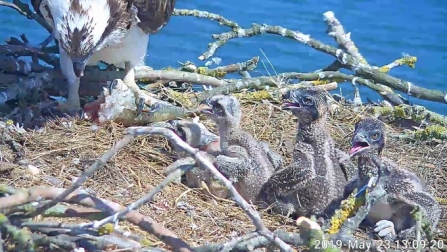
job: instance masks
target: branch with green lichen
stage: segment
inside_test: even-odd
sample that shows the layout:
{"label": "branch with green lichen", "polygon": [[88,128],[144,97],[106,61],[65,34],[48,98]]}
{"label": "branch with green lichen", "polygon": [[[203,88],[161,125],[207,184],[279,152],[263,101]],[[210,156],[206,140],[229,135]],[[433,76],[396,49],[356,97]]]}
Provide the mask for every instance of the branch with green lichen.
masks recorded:
{"label": "branch with green lichen", "polygon": [[329,36],[333,37],[338,45],[338,47],[355,58],[359,62],[364,64],[368,64],[366,60],[360,53],[358,49],[355,45],[351,38],[351,33],[346,33],[343,27],[332,11],[328,11],[323,14],[325,23],[328,27],[327,32]]}
{"label": "branch with green lichen", "polygon": [[[369,63],[366,60],[360,53],[358,49],[355,45],[351,38],[351,33],[346,33],[342,25],[335,15],[332,11],[328,11],[323,14],[325,21],[328,27],[327,31],[328,35],[334,38],[337,43],[339,48],[354,58],[358,62],[367,66],[370,67]],[[380,67],[379,71],[386,73],[388,73],[392,68],[403,65],[407,65],[414,69],[417,58],[413,56],[404,56],[404,57],[384,66]],[[394,105],[402,104],[404,102],[394,92],[392,89],[378,91],[386,99],[390,101]],[[328,68],[334,71],[343,68],[351,68],[338,61],[337,59],[336,62],[331,64]],[[355,82],[352,82],[355,92],[355,98],[358,104],[360,101],[361,103],[360,92]]]}
{"label": "branch with green lichen", "polygon": [[379,68],[379,71],[386,73],[387,73],[392,69],[399,66],[406,65],[410,67],[411,68],[415,68],[415,64],[417,60],[417,57],[408,55],[406,55],[401,58],[396,60],[389,64],[383,66]]}
{"label": "branch with green lichen", "polygon": [[[12,213],[9,209],[25,205],[38,201],[44,201],[44,205],[48,206],[47,201],[56,200],[66,189],[46,187],[38,187],[27,189],[13,189],[4,185],[0,185],[0,192],[6,192],[12,195],[2,197],[0,201],[0,211],[6,211],[10,213],[6,218],[12,218],[26,221],[13,221],[29,228],[33,227],[36,228],[40,225],[30,221],[30,215],[34,215],[38,214],[42,217],[54,216],[67,218],[74,217],[78,217],[95,220],[100,219],[124,208],[124,207],[116,203],[91,196],[83,191],[74,191],[65,196],[55,204],[42,210],[40,206],[36,206],[28,205],[27,207],[17,208],[20,212]],[[138,212],[132,211],[125,216],[127,221],[138,226],[143,230],[152,234],[159,238],[168,245],[181,251],[191,251],[186,243],[177,237],[174,233],[160,225],[150,218],[142,215]],[[105,227],[98,229],[98,235],[104,235],[119,231],[107,225]],[[81,210],[75,207],[60,205],[59,202],[64,202],[82,205],[90,208]],[[67,224],[57,224],[52,226],[48,223],[43,225],[47,227],[53,227],[58,225],[61,229],[66,228],[73,228]],[[145,239],[140,239],[140,242],[148,243]],[[90,209],[95,207],[98,211]]]}
{"label": "branch with green lichen", "polygon": [[[221,88],[217,88],[203,92],[199,94],[178,92],[171,89],[166,89],[167,97],[182,104],[187,108],[194,108],[202,101],[216,94],[231,94],[243,102],[259,102],[263,100],[268,100],[276,102],[280,102],[282,98],[282,94],[288,90],[313,86],[315,86],[311,83],[301,83],[288,85],[282,88],[273,87],[269,86],[273,83],[271,79],[263,77],[254,77],[247,80],[240,85],[240,83],[233,83]],[[338,86],[336,82],[319,85],[319,87],[327,91],[335,90]],[[247,91],[237,92],[245,89],[250,89],[257,90],[259,91]]]}
{"label": "branch with green lichen", "polygon": [[[338,47],[354,58],[360,63],[370,65],[366,60],[360,53],[354,42],[351,39],[351,33],[346,33],[340,21],[336,18],[334,13],[332,11],[328,11],[323,14],[325,21],[328,27],[327,32],[329,36],[333,37],[338,45]],[[387,73],[392,69],[399,66],[406,65],[412,68],[415,68],[415,64],[417,60],[415,56],[406,55],[400,59],[396,60],[389,64],[383,66],[379,68],[379,71]],[[341,64],[339,68],[343,68]]]}
{"label": "branch with green lichen", "polygon": [[204,66],[198,67],[194,64],[192,62],[188,62],[184,63],[180,69],[182,71],[194,72],[200,74],[217,78],[222,78],[226,76],[226,74],[231,73],[246,71],[251,71],[256,68],[259,61],[259,57],[255,57],[245,62],[232,64],[211,69]]}
{"label": "branch with green lichen", "polygon": [[27,231],[24,229],[20,229],[15,226],[11,224],[7,216],[0,214],[0,227],[1,231],[8,234],[13,244],[16,243],[16,249],[19,251],[34,251],[34,243]]}
{"label": "branch with green lichen", "polygon": [[355,189],[349,196],[349,197],[341,201],[339,209],[335,210],[335,212],[329,221],[329,226],[326,231],[329,234],[335,234],[340,231],[340,229],[344,223],[347,219],[353,216],[360,206],[364,204],[364,199],[360,197],[358,199],[355,195],[357,194],[357,189]]}
{"label": "branch with green lichen", "polygon": [[367,111],[371,113],[376,117],[387,117],[391,120],[400,119],[410,119],[415,122],[420,123],[426,123],[437,124],[443,126],[447,126],[447,117],[428,110],[425,107],[416,105],[412,106],[403,104],[398,106],[371,106],[366,108]]}
{"label": "branch with green lichen", "polygon": [[[344,33],[341,23],[337,29],[343,32],[333,34],[337,41],[343,41],[341,48],[345,49],[346,53],[341,50],[316,40],[305,34],[278,26],[254,24],[248,29],[241,28],[236,22],[226,19],[220,15],[196,10],[184,10],[176,9],[174,15],[182,16],[191,16],[216,20],[222,25],[230,27],[231,31],[213,36],[219,46],[211,43],[208,51],[202,55],[201,60],[209,58],[218,48],[229,40],[236,38],[254,36],[265,33],[280,35],[300,42],[318,50],[336,57],[341,66],[354,71],[356,75],[345,75],[334,71],[332,78],[320,77],[332,72],[328,71],[311,73],[300,73],[302,78],[292,77],[304,81],[310,81],[315,85],[319,85],[334,81],[340,83],[349,81],[367,86],[380,94],[394,105],[405,104],[404,100],[393,92],[391,87],[401,91],[410,91],[410,95],[423,99],[438,101],[444,99],[445,94],[435,90],[422,89],[412,84],[387,75],[382,72],[404,63],[414,67],[415,57],[405,57],[381,68],[372,67],[362,62],[362,57],[348,35]],[[218,87],[214,89],[197,95],[203,97],[213,94],[235,92],[250,86],[255,87],[250,89],[263,89],[267,86],[280,86],[287,82],[287,76],[292,74],[287,73],[272,77],[233,79],[222,79],[227,73],[235,71],[248,71],[255,68],[259,59],[256,57],[246,62],[210,69],[206,67],[193,67],[192,72],[190,63],[183,69],[191,72],[171,70],[154,70],[144,67],[136,69],[136,81],[143,83],[151,83],[146,88],[159,87],[172,81],[182,83],[198,84]],[[34,73],[28,76],[19,76],[5,73],[0,71],[0,78],[5,86],[10,88],[10,92],[3,93],[8,101],[14,99],[19,98],[17,90],[34,95],[33,90],[37,87],[55,96],[66,96],[68,91],[65,79],[59,71],[52,69],[41,73]],[[87,68],[81,80],[80,96],[96,96],[102,92],[108,81],[124,78],[124,71],[118,71],[102,70],[95,67]],[[128,121],[137,125],[182,117],[187,115],[190,111],[175,109],[175,106],[154,112],[142,119],[135,121],[132,112],[124,121]],[[269,97],[269,93],[263,92],[260,94],[253,94],[254,99]],[[10,43],[18,43],[29,51],[25,38],[23,42],[16,39]],[[172,97],[176,95],[181,98],[178,94],[171,92],[169,87],[164,87]],[[184,99],[180,103],[190,108],[191,103]],[[173,112],[172,117],[166,114]],[[42,52],[37,55],[48,54]],[[17,53],[17,48],[13,50]]]}
{"label": "branch with green lichen", "polygon": [[[396,90],[407,93],[411,96],[421,99],[433,101],[447,104],[447,95],[441,91],[428,89],[418,86],[413,83],[396,78],[382,72],[376,67],[363,63],[348,53],[343,52],[343,50],[330,46],[312,38],[308,34],[304,34],[296,30],[292,30],[279,26],[275,26],[264,24],[253,23],[251,28],[243,28],[236,26],[232,31],[218,34],[211,35],[216,40],[208,45],[208,50],[199,57],[201,61],[209,58],[214,55],[216,51],[226,43],[233,39],[245,37],[251,37],[263,34],[270,34],[282,36],[294,40],[311,47],[317,50],[333,56],[339,61],[342,67],[353,71],[357,77],[362,77],[372,82],[381,84]],[[407,60],[404,62],[412,62]],[[353,53],[355,50],[351,50]]]}
{"label": "branch with green lichen", "polygon": [[328,223],[327,231],[331,234],[330,238],[334,241],[342,241],[350,244],[350,249],[355,250],[361,250],[365,251],[370,248],[365,248],[364,244],[368,243],[371,244],[372,251],[377,251],[378,245],[372,242],[354,238],[352,235],[369,213],[372,205],[386,194],[382,187],[374,187],[370,189],[366,189],[365,193],[356,198],[356,191],[350,194],[350,195],[336,212],[333,218],[332,217]]}

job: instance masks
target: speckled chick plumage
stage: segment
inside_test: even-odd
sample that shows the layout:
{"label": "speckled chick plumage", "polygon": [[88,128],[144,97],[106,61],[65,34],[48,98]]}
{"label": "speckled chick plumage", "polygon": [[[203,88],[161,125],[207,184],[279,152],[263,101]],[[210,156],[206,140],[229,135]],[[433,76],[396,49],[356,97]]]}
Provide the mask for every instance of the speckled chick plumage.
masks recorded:
{"label": "speckled chick plumage", "polygon": [[263,187],[260,200],[271,206],[273,211],[284,215],[301,216],[317,215],[323,217],[332,202],[342,195],[342,190],[347,182],[344,172],[340,166],[334,143],[325,126],[325,122],[328,114],[328,101],[325,91],[318,88],[303,88],[289,91],[284,95],[284,99],[291,102],[284,102],[285,109],[290,110],[298,119],[298,128],[292,163],[284,168],[275,172]]}
{"label": "speckled chick plumage", "polygon": [[216,95],[204,102],[209,107],[203,110],[216,124],[218,129],[222,154],[216,157],[216,165],[220,172],[232,181],[235,187],[244,199],[250,201],[254,201],[257,197],[263,183],[265,183],[273,172],[274,168],[267,155],[265,145],[257,140],[251,135],[240,128],[242,113],[239,102],[234,96],[224,95]]}
{"label": "speckled chick plumage", "polygon": [[[193,121],[183,120],[169,120],[171,121],[155,123],[151,126],[165,127],[170,129],[180,137],[184,141],[194,148],[198,148],[203,156],[214,162],[215,155],[216,155],[220,152],[219,137],[208,130],[202,123]],[[198,167],[194,167],[185,173],[186,181],[187,186],[193,188],[200,188],[202,180],[211,190],[212,188],[213,177],[210,171]],[[189,157],[187,153],[179,149],[174,144],[174,150],[176,151],[178,159]]]}
{"label": "speckled chick plumage", "polygon": [[352,156],[358,156],[358,175],[350,180],[344,191],[344,197],[348,197],[355,188],[359,189],[369,182],[369,176],[377,176],[378,172],[378,167],[372,161],[372,155],[378,155],[381,161],[385,167],[381,169],[381,173],[377,185],[383,187],[387,194],[384,197],[373,205],[363,225],[367,227],[374,227],[376,223],[382,220],[386,220],[391,221],[394,225],[394,235],[385,237],[386,239],[407,239],[415,237],[415,224],[411,212],[416,205],[426,216],[432,231],[435,231],[441,215],[441,208],[439,204],[430,192],[424,182],[413,173],[405,169],[401,168],[391,160],[381,156],[381,154],[386,142],[385,124],[378,119],[370,118],[366,118],[355,124],[355,131],[352,140],[352,147],[350,152]]}
{"label": "speckled chick plumage", "polygon": [[[174,126],[177,133],[189,144],[194,148],[198,148],[201,152],[201,154],[208,158],[209,160],[214,161],[217,154],[220,153],[219,137],[211,132],[201,123],[197,122],[193,122],[185,120],[174,120],[170,122],[174,125]],[[213,176],[211,172],[207,170],[203,169],[199,167],[196,167],[185,173],[186,179],[186,183],[188,187],[197,188],[201,187],[201,182],[203,181],[210,188],[213,181]],[[184,152],[183,156],[187,156]]]}

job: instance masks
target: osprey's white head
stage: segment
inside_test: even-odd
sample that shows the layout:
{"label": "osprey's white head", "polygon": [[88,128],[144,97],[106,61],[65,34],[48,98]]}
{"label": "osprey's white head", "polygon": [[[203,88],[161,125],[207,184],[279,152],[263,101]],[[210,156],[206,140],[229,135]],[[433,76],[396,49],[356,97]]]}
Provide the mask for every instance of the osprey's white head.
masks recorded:
{"label": "osprey's white head", "polygon": [[101,49],[107,44],[116,41],[118,44],[125,35],[125,30],[129,29],[131,24],[131,18],[128,11],[127,1],[117,0],[48,0],[48,5],[51,10],[51,14],[54,20],[55,36],[58,40],[60,49],[64,50],[71,58],[75,75],[79,77],[83,74],[86,64],[92,55],[97,51]]}

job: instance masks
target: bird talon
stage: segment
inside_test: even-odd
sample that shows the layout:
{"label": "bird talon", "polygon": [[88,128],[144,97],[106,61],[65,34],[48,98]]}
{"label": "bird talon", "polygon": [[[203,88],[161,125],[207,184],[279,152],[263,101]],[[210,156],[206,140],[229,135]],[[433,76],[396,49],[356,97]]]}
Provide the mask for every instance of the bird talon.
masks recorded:
{"label": "bird talon", "polygon": [[136,117],[142,116],[141,115],[143,112],[144,104],[144,100],[143,98],[139,98],[137,104],[137,112]]}
{"label": "bird talon", "polygon": [[374,229],[374,232],[376,232],[378,236],[384,238],[393,239],[396,235],[394,227],[394,223],[388,220],[382,220],[378,222],[377,222]]}
{"label": "bird talon", "polygon": [[154,113],[158,111],[161,107],[160,103],[156,103],[152,105],[151,108],[148,112],[149,113]]}
{"label": "bird talon", "polygon": [[111,81],[109,86],[108,87],[109,95],[111,95],[113,90],[117,86],[118,82],[118,80],[116,79],[112,81]]}

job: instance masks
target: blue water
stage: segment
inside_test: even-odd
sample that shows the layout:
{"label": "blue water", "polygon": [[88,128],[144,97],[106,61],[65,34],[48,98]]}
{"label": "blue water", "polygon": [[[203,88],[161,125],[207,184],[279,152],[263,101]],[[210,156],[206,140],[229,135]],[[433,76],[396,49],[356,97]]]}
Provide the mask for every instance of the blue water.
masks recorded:
{"label": "blue water", "polygon": [[[392,70],[392,75],[412,82],[417,85],[432,89],[447,91],[447,2],[439,0],[410,1],[406,0],[382,1],[321,0],[317,1],[303,0],[299,1],[285,0],[228,0],[222,1],[178,0],[177,8],[198,9],[217,13],[237,22],[244,27],[249,27],[253,23],[266,23],[272,25],[278,25],[303,32],[318,40],[334,45],[334,40],[325,33],[326,28],[322,14],[330,9],[342,23],[346,31],[352,33],[351,37],[370,64],[375,65],[387,64],[406,53],[418,57],[415,70],[404,66]],[[237,39],[231,41],[217,51],[216,56],[222,59],[221,65],[244,61],[259,55],[267,66],[270,73],[274,72],[270,67],[261,51],[265,53],[277,72],[292,71],[306,72],[322,68],[333,62],[334,58],[297,42],[276,35],[263,35],[258,37]],[[151,37],[147,59],[147,64],[155,68],[170,66],[178,66],[178,62],[191,61],[197,64],[202,63],[196,58],[207,49],[207,44],[213,41],[211,34],[226,32],[229,28],[219,26],[216,22],[192,17],[176,17],[158,34]],[[36,23],[21,16],[11,9],[0,7],[0,17],[1,23],[0,38],[25,33],[31,41],[37,43],[47,36],[47,32]],[[410,102],[423,105],[438,113],[447,114],[447,105],[410,98]],[[378,95],[366,88],[361,88],[362,98],[380,99]],[[351,84],[340,84],[344,96],[352,93]],[[259,64],[256,75],[269,75],[263,66]]]}

